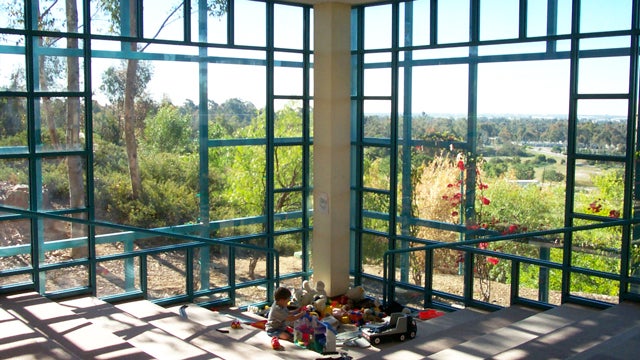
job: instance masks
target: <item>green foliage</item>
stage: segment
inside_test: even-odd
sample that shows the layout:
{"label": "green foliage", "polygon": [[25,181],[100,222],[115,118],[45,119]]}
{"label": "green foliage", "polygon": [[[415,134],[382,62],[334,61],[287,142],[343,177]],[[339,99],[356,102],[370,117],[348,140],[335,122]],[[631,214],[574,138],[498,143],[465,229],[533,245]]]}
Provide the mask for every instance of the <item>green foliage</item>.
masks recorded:
{"label": "green foliage", "polygon": [[191,131],[191,116],[187,114],[181,114],[178,108],[170,104],[164,104],[153,117],[147,118],[145,122],[144,140],[144,144],[157,152],[178,153],[184,153],[193,151],[196,143],[192,140]]}
{"label": "green foliage", "polygon": [[483,167],[483,171],[486,176],[490,178],[497,178],[501,177],[507,173],[509,167],[507,161],[501,158],[492,158],[486,162]]}
{"label": "green foliage", "polygon": [[543,169],[543,181],[547,181],[560,182],[565,180],[565,175],[559,172],[554,169]]}
{"label": "green foliage", "polygon": [[505,143],[497,150],[496,155],[499,156],[511,156],[524,157],[529,156],[524,147],[513,143],[512,142],[508,142],[506,143]]}
{"label": "green foliage", "polygon": [[[118,68],[111,66],[102,74],[102,83],[100,86],[100,90],[112,104],[120,105],[124,101],[126,88],[127,66],[127,62],[123,60]],[[135,97],[139,97],[143,95],[153,73],[151,64],[145,61],[138,61],[138,66],[136,66],[136,71],[135,82],[133,85],[132,93]]]}
{"label": "green foliage", "polygon": [[519,163],[514,165],[513,168],[516,179],[521,180],[531,180],[535,178],[535,168],[531,164],[527,162],[528,163]]}

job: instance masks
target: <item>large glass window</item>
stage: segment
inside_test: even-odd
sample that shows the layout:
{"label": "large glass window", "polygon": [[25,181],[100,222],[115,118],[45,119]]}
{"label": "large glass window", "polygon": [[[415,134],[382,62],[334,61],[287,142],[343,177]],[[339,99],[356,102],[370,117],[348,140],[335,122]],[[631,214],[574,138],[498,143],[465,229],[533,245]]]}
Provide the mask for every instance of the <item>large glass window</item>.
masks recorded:
{"label": "large glass window", "polygon": [[[629,229],[637,223],[633,205],[637,198],[633,181],[636,138],[637,90],[637,59],[632,57],[635,32],[631,27],[632,2],[580,1],[580,12],[574,12],[572,1],[462,1],[420,2],[353,8],[353,32],[361,29],[356,38],[365,38],[364,46],[353,48],[353,54],[364,60],[361,67],[353,68],[356,92],[352,98],[361,112],[353,112],[354,132],[361,132],[363,142],[353,142],[357,161],[353,175],[363,185],[352,189],[353,197],[361,200],[352,222],[363,226],[353,230],[357,281],[367,284],[367,289],[405,304],[416,297],[427,300],[419,306],[467,304],[478,301],[490,305],[508,306],[511,299],[557,304],[571,297],[615,303],[627,294],[627,275],[615,269],[628,269],[636,277],[638,273],[637,239]],[[397,39],[378,36],[378,32],[392,22]],[[629,287],[637,295],[637,277]],[[436,34],[425,40],[425,29]],[[467,249],[455,245],[465,241]],[[399,21],[391,22],[396,12]]]}
{"label": "large glass window", "polygon": [[[312,9],[309,5],[275,4],[270,1],[130,1],[39,1],[36,11],[24,8],[33,2],[12,1],[0,4],[0,47],[0,224],[0,287],[28,281],[40,292],[88,291],[103,297],[115,298],[141,293],[160,302],[191,295],[194,301],[234,302],[238,305],[262,301],[272,292],[278,276],[300,281],[310,276],[309,261],[310,218],[311,90]],[[278,260],[290,266],[275,266]]]}

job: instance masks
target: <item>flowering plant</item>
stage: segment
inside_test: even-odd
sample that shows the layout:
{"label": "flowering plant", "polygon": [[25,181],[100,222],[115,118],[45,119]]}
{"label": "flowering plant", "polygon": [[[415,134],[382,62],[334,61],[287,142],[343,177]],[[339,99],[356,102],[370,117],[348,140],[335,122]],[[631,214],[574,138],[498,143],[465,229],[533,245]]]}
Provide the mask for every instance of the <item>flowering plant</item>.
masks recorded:
{"label": "flowering plant", "polygon": [[[475,198],[471,215],[465,217],[466,194],[464,190],[466,184],[468,180],[467,176],[468,169],[465,163],[465,156],[463,152],[458,152],[455,165],[461,173],[456,183],[448,183],[447,187],[449,192],[441,197],[452,207],[451,216],[461,224],[465,224],[466,228],[469,230],[490,229],[490,224],[496,224],[495,219],[489,223],[482,221],[482,213],[483,207],[491,205],[491,200],[485,196],[484,192],[489,186],[482,181],[481,173],[477,165],[482,163],[482,159],[476,159],[475,174]],[[478,276],[480,287],[480,291],[484,301],[488,301],[490,297],[490,287],[489,274],[491,267],[499,264],[499,259],[495,257],[485,257],[485,261],[474,261],[474,271]],[[464,253],[460,252],[457,259],[459,265],[464,262]],[[478,248],[483,249],[489,249],[489,244],[485,242],[478,244]],[[507,231],[515,233],[518,229],[517,225],[510,225]]]}

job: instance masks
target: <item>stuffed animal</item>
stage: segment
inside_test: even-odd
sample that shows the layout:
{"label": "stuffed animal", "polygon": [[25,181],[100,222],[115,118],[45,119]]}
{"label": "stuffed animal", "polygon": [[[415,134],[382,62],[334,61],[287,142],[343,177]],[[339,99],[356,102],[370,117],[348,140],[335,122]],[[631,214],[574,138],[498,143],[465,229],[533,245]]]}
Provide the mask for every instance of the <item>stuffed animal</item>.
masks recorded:
{"label": "stuffed animal", "polygon": [[313,303],[314,299],[315,290],[312,289],[310,285],[308,280],[304,280],[302,284],[302,289],[296,289],[294,293],[294,299],[298,307],[301,307],[309,305]]}
{"label": "stuffed animal", "polygon": [[319,296],[323,296],[326,298],[327,298],[327,294],[325,290],[325,283],[322,281],[318,281],[316,284],[316,289],[315,287],[316,295]]}
{"label": "stuffed animal", "polygon": [[353,302],[358,302],[364,299],[365,297],[365,291],[363,287],[361,286],[355,286],[357,287],[350,288],[346,293],[347,298]]}

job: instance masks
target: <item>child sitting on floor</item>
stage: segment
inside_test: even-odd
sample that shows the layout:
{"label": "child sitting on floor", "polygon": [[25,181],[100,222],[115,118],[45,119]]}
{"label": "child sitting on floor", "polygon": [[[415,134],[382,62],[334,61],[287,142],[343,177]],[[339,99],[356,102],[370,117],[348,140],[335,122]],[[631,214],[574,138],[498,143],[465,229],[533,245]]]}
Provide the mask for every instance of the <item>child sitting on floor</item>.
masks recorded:
{"label": "child sitting on floor", "polygon": [[275,290],[274,296],[275,300],[271,308],[270,308],[267,321],[265,325],[265,330],[269,336],[275,336],[280,339],[292,341],[293,339],[293,334],[291,333],[289,324],[305,315],[304,311],[296,310],[290,311],[287,306],[292,295],[290,290],[284,287],[280,287]]}

